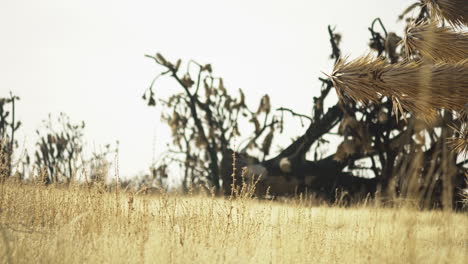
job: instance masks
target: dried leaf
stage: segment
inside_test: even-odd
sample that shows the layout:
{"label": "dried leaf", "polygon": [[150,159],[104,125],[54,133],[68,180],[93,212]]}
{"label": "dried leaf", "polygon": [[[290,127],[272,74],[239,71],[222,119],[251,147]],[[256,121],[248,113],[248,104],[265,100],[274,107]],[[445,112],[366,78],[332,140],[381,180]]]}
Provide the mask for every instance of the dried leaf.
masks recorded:
{"label": "dried leaf", "polygon": [[166,59],[159,53],[157,53],[156,56],[157,59],[160,64],[166,65],[167,63]]}

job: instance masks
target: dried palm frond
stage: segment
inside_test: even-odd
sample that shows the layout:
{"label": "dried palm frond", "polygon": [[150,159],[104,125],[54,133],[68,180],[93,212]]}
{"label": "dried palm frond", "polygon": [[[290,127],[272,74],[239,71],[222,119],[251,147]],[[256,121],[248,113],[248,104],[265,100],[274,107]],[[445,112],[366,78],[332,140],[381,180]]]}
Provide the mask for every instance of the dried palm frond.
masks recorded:
{"label": "dried palm frond", "polygon": [[375,59],[370,54],[359,58],[352,61],[346,62],[347,58],[339,59],[335,65],[332,75],[330,77],[334,85],[339,96],[342,97],[342,91],[344,93],[356,102],[366,104],[369,102],[378,102],[382,95],[391,96],[390,94],[381,94],[385,92],[384,90],[375,88],[375,82],[370,81],[370,80],[379,78],[379,75],[385,67],[385,62],[380,59]]}
{"label": "dried palm frond", "polygon": [[454,126],[450,126],[455,132],[457,135],[453,137],[448,138],[449,144],[452,146],[455,153],[459,154],[466,158],[468,154],[468,127],[467,123],[463,123],[458,127]]}
{"label": "dried palm frond", "polygon": [[468,58],[468,32],[457,32],[447,27],[438,27],[433,23],[424,22],[426,23],[413,24],[408,27],[406,31],[406,35],[404,40],[406,49],[408,55],[414,54],[417,51],[424,57],[436,62],[436,61],[455,62]]}
{"label": "dried palm frond", "polygon": [[428,7],[430,11],[432,16],[439,19],[444,19],[452,25],[452,26],[461,28],[463,25],[468,26],[468,5],[467,0],[423,0]]}
{"label": "dried palm frond", "polygon": [[372,57],[368,55],[349,62],[342,60],[338,61],[330,77],[339,95],[345,94],[357,102],[366,103],[370,101],[377,103],[381,97],[385,96],[392,99],[395,105],[394,109],[395,113],[402,112],[402,108],[413,113],[427,121],[435,120],[437,110],[442,109],[461,112],[468,101],[468,59],[455,63],[447,63],[423,64],[419,62],[402,62],[394,64],[387,64],[380,59]]}

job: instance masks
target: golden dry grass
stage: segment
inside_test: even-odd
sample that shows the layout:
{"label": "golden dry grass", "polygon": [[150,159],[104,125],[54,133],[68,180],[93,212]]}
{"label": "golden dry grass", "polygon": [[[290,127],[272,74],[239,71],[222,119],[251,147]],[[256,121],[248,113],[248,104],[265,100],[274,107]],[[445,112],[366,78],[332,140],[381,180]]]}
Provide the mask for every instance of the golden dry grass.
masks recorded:
{"label": "golden dry grass", "polygon": [[187,197],[162,195],[154,196],[138,196],[120,192],[102,193],[96,189],[45,187],[5,182],[0,188],[0,263],[7,263],[468,263],[468,218],[466,214],[437,211],[420,212],[410,208],[386,209],[373,206],[355,208],[323,207],[309,207],[297,200],[287,203],[282,203],[244,199],[231,200],[211,197]]}

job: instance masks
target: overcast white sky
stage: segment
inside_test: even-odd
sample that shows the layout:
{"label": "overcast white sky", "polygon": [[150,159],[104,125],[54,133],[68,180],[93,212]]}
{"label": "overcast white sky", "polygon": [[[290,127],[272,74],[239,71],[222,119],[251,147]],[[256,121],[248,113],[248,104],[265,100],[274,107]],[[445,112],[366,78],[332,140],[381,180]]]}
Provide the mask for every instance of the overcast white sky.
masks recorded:
{"label": "overcast white sky", "polygon": [[[6,97],[10,91],[22,97],[17,107],[18,117],[23,123],[20,140],[28,145],[34,144],[36,137],[34,132],[49,113],[65,112],[75,121],[85,120],[87,126],[85,132],[89,148],[120,140],[119,170],[122,175],[129,176],[146,169],[153,158],[153,142],[156,137],[156,151],[161,151],[169,137],[167,130],[154,109],[146,106],[140,97],[160,68],[143,55],[160,52],[170,59],[194,59],[202,63],[212,63],[216,75],[223,77],[228,88],[234,91],[242,87],[253,103],[266,93],[270,94],[274,107],[284,106],[310,115],[313,96],[318,94],[320,85],[317,79],[321,71],[329,72],[333,64],[328,58],[330,52],[327,25],[335,26],[343,36],[341,47],[344,53],[355,57],[367,51],[366,39],[370,37],[367,28],[375,17],[380,17],[389,31],[396,31],[400,36],[404,24],[396,22],[397,16],[415,0],[330,0],[324,1],[302,0],[165,0],[125,0],[0,0],[0,97]],[[163,96],[178,89],[169,82],[160,82],[155,91]],[[289,132],[292,137],[303,132],[300,127],[291,126]]]}

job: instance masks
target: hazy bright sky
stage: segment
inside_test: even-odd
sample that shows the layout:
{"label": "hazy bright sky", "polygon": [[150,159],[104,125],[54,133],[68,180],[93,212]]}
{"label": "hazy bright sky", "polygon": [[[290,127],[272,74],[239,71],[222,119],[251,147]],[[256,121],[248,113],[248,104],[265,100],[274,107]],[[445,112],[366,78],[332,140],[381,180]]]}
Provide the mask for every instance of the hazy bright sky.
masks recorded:
{"label": "hazy bright sky", "polygon": [[[400,36],[404,24],[396,22],[397,16],[415,0],[330,0],[324,1],[302,0],[180,0],[176,1],[110,0],[0,0],[0,97],[6,97],[10,91],[22,98],[17,107],[18,116],[22,123],[20,143],[32,146],[37,138],[34,132],[49,113],[65,112],[76,122],[84,120],[86,124],[86,139],[89,147],[120,141],[119,170],[125,177],[147,169],[153,159],[153,144],[159,153],[169,138],[168,131],[154,108],[147,107],[141,96],[160,69],[143,54],[161,53],[171,60],[192,58],[201,63],[212,63],[216,75],[223,77],[228,88],[233,92],[242,87],[253,104],[265,93],[269,93],[274,107],[289,107],[301,113],[310,114],[313,96],[318,94],[320,85],[317,79],[321,71],[330,72],[333,63],[328,59],[330,52],[327,25],[336,26],[336,31],[342,33],[342,51],[355,57],[367,51],[367,40],[371,37],[367,28],[375,17],[380,17],[389,31],[396,31]],[[156,84],[156,94],[163,96],[179,89],[168,80]],[[302,133],[303,128],[291,125],[288,131],[292,137]]]}

